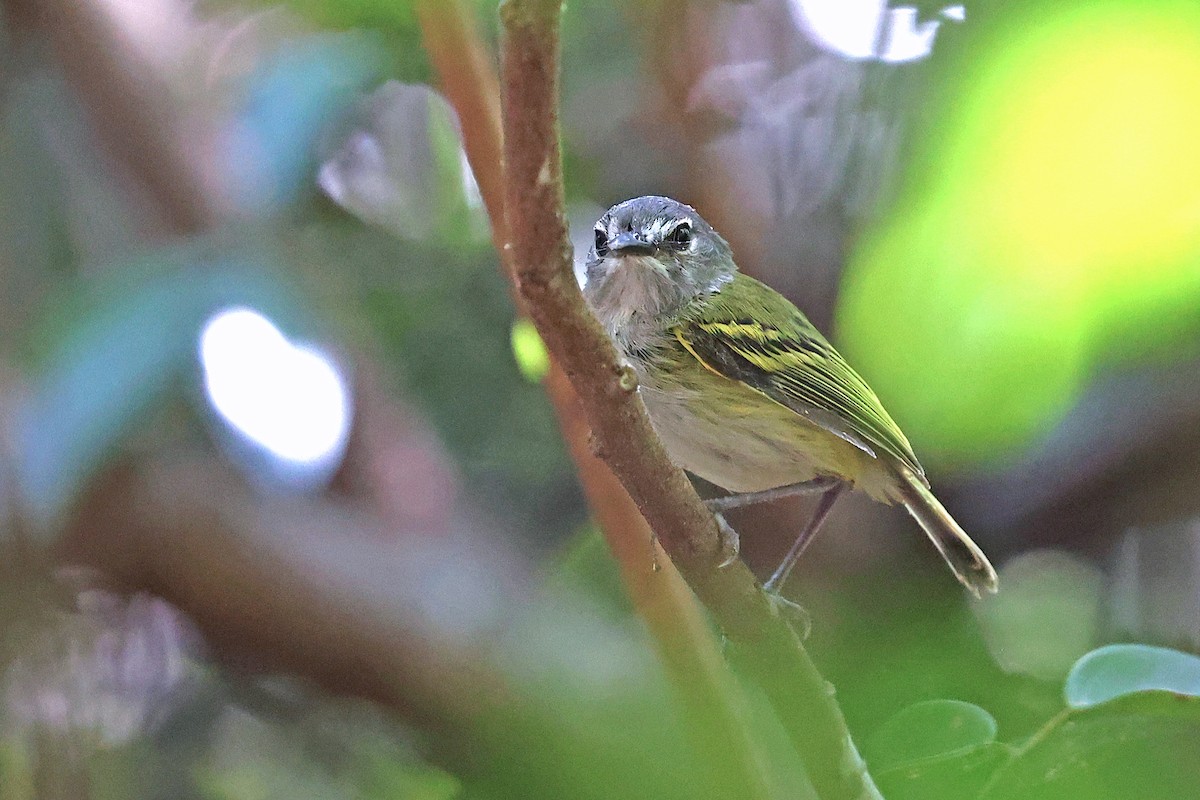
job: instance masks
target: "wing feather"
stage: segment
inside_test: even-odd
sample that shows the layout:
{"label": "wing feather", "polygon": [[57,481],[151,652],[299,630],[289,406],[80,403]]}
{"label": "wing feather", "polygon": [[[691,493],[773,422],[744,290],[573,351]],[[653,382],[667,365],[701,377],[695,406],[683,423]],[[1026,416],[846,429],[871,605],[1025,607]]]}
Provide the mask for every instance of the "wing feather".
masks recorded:
{"label": "wing feather", "polygon": [[744,384],[851,443],[873,457],[889,456],[923,477],[922,470],[905,435],[888,414],[873,391],[836,350],[786,298],[748,276],[740,275],[704,302],[696,304],[672,330],[681,345],[710,371]]}

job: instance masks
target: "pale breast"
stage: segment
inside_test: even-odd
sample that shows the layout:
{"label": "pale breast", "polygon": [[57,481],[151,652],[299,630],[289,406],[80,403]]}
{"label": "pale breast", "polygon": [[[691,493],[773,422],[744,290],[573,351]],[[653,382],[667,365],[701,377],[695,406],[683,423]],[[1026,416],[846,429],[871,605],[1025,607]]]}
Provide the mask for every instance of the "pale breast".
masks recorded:
{"label": "pale breast", "polygon": [[693,361],[666,377],[649,364],[644,368],[641,392],[653,424],[672,460],[683,468],[731,492],[752,492],[809,480],[820,475],[832,475],[857,482],[862,466],[861,451],[748,387],[712,373]]}
{"label": "pale breast", "polygon": [[818,476],[834,476],[858,486],[877,499],[887,503],[891,481],[881,464],[864,451],[745,385],[711,372],[682,348],[671,334],[628,326],[612,332],[618,347],[638,372],[640,391],[655,429],[671,459],[682,468],[733,493],[758,491],[806,481]]}

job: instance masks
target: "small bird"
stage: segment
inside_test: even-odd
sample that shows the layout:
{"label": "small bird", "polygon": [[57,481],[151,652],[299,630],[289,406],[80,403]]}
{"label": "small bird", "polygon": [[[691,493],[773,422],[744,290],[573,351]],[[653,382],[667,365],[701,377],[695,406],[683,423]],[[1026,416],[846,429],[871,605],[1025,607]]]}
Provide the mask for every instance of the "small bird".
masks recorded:
{"label": "small bird", "polygon": [[997,574],[984,554],[936,499],[908,441],[869,386],[793,304],[770,287],[739,272],[727,242],[690,207],[666,197],[644,196],[615,205],[597,222],[586,266],[585,298],[621,353],[635,371],[650,420],[674,463],[732,494],[706,501],[717,516],[732,561],[737,555],[737,536],[720,512],[789,495],[821,492],[815,513],[764,588],[777,596],[803,550],[846,488],[858,488],[881,503],[903,505],[920,525],[960,582],[976,596],[997,590]]}

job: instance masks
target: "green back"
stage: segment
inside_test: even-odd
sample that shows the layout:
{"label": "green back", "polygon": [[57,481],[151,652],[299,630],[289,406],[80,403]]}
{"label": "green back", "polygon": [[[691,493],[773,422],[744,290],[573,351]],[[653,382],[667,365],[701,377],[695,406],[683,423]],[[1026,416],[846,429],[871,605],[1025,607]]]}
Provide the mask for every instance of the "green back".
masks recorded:
{"label": "green back", "polygon": [[672,331],[687,350],[712,371],[750,387],[877,458],[890,457],[923,477],[923,472],[908,441],[868,385],[792,303],[771,288],[741,273],[718,292],[688,307]]}

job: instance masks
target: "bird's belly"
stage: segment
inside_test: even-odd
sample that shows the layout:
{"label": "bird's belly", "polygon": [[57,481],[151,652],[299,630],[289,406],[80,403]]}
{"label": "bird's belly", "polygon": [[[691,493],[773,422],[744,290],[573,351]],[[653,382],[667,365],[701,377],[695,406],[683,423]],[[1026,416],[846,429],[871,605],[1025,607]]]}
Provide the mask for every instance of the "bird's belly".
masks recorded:
{"label": "bird's belly", "polygon": [[769,399],[749,391],[735,401],[726,403],[721,412],[713,412],[710,404],[699,399],[700,393],[687,387],[666,391],[643,384],[642,393],[652,422],[669,455],[676,464],[710,482],[734,493],[758,491],[809,480],[820,475],[829,475],[856,482],[862,469],[862,453],[845,441],[806,421],[799,415]]}

